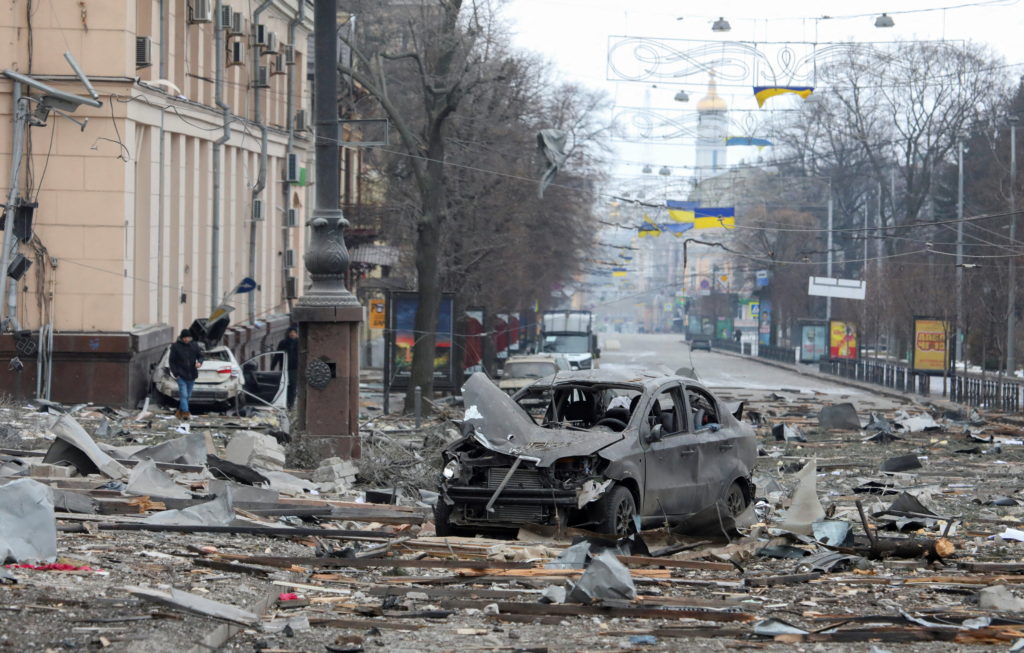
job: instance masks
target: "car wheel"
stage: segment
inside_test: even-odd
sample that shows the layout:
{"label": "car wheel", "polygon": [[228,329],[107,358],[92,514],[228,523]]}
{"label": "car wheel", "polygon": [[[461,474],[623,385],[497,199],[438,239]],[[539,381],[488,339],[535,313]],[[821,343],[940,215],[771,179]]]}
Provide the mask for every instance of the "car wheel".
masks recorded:
{"label": "car wheel", "polygon": [[438,537],[472,537],[475,533],[471,530],[453,525],[450,522],[451,507],[444,501],[442,497],[438,497],[434,507],[434,514],[435,532]]}
{"label": "car wheel", "polygon": [[725,496],[724,502],[726,509],[728,515],[735,518],[741,514],[747,507],[747,500],[746,495],[740,483],[736,480],[730,487]]}
{"label": "car wheel", "polygon": [[629,489],[621,485],[616,485],[613,489],[595,504],[599,532],[614,535],[618,537],[625,537],[630,531],[634,518],[637,513],[636,503],[632,494]]}

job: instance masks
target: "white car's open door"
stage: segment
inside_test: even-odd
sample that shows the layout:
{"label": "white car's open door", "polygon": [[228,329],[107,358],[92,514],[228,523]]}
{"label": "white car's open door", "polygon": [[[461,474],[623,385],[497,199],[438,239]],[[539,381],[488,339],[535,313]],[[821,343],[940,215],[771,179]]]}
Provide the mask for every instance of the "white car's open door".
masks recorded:
{"label": "white car's open door", "polygon": [[287,355],[281,350],[259,354],[245,361],[242,365],[244,383],[242,388],[248,402],[254,401],[259,404],[286,411],[287,407],[288,367]]}

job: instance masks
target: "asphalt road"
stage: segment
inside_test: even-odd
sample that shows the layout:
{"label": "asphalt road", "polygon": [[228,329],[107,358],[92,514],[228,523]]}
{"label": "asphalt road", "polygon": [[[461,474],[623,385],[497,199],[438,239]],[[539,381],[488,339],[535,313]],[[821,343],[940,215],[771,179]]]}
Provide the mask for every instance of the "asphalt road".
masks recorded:
{"label": "asphalt road", "polygon": [[628,368],[663,369],[671,373],[684,366],[694,369],[698,379],[710,388],[718,390],[751,391],[751,395],[774,392],[828,395],[822,399],[837,401],[844,397],[859,403],[869,402],[879,407],[892,403],[883,397],[858,388],[823,381],[759,362],[755,359],[739,357],[727,354],[700,350],[692,352],[680,334],[602,334],[602,357],[600,361],[601,368]]}

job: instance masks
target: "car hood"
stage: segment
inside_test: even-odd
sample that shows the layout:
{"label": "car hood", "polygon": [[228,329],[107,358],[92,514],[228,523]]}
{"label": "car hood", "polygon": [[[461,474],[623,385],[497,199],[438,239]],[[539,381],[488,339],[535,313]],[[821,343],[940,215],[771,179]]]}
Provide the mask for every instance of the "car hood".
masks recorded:
{"label": "car hood", "polygon": [[501,390],[481,371],[471,376],[462,389],[465,408],[464,422],[474,427],[476,440],[483,446],[491,450],[511,456],[533,461],[540,467],[547,467],[563,457],[589,455],[623,439],[624,434],[611,431],[555,429],[538,426],[520,406]]}

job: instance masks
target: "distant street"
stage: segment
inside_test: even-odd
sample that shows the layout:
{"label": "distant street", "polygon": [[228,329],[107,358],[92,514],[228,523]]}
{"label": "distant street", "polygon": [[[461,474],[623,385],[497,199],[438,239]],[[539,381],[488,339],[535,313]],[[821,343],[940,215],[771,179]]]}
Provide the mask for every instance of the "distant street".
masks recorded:
{"label": "distant street", "polygon": [[625,367],[656,369],[664,368],[673,373],[682,366],[694,369],[699,380],[713,389],[751,390],[753,395],[775,392],[823,393],[834,396],[835,401],[846,395],[858,405],[868,400],[877,405],[893,403],[872,393],[836,383],[824,382],[751,359],[713,351],[690,351],[681,334],[602,334],[602,368]]}

